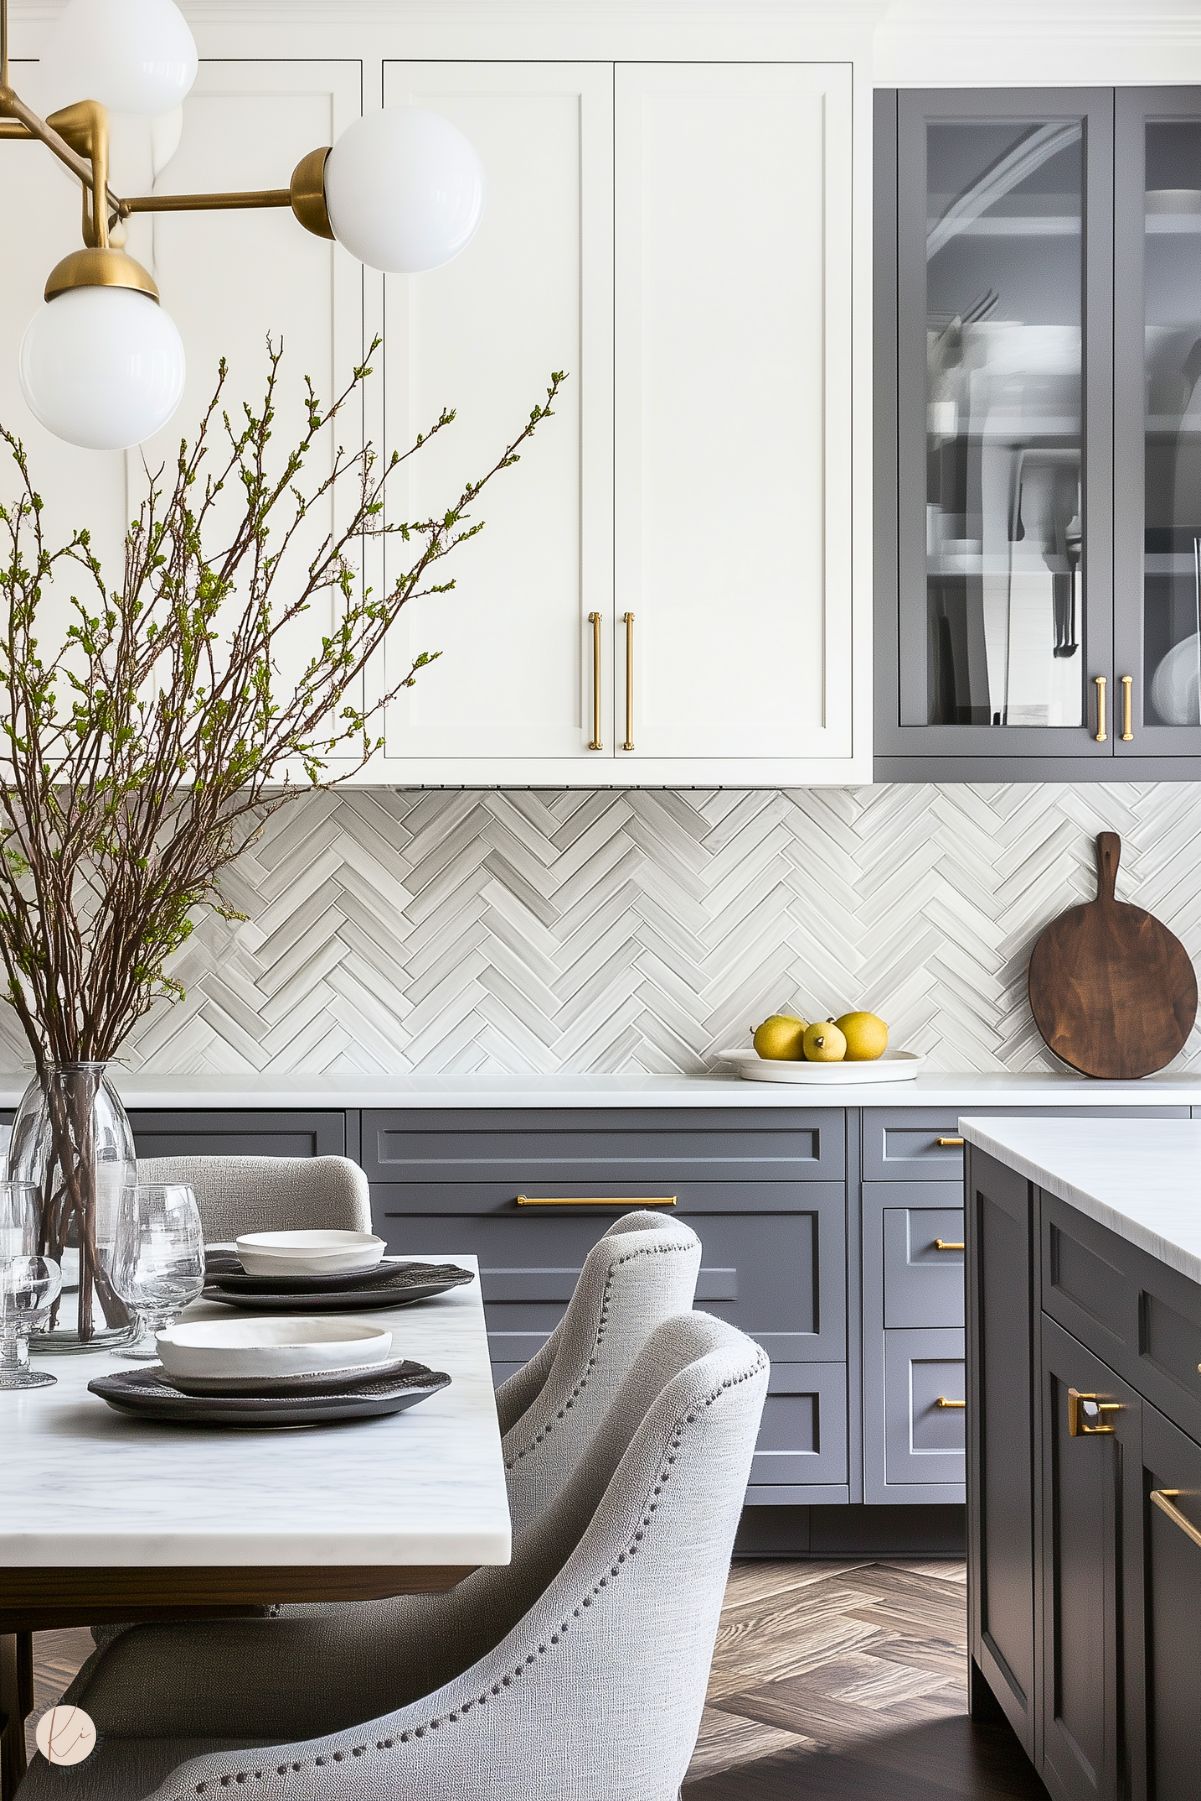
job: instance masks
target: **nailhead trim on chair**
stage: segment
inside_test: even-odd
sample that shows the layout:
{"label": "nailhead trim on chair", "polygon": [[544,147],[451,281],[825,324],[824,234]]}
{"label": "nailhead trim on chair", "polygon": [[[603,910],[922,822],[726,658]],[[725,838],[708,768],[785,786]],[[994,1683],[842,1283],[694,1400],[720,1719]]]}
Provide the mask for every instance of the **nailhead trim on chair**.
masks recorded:
{"label": "nailhead trim on chair", "polygon": [[611,1266],[605,1282],[592,1352],[584,1372],[553,1420],[548,1420],[529,1443],[505,1460],[505,1469],[512,1469],[515,1463],[537,1447],[553,1431],[556,1421],[561,1421],[587,1387],[605,1337],[609,1306],[610,1292],[618,1271],[626,1265],[646,1256],[677,1253],[692,1248],[682,1243],[661,1242],[631,1252],[615,1261]]}
{"label": "nailhead trim on chair", "polygon": [[[579,1619],[612,1578],[618,1577],[621,1565],[636,1554],[651,1524],[658,1502],[649,1499],[638,1528],[610,1568],[609,1577],[602,1577],[547,1640],[525,1656],[524,1662],[477,1697],[462,1702],[442,1716],[433,1717],[423,1726],[416,1726],[375,1742],[352,1747],[352,1756],[360,1756],[373,1747],[377,1751],[390,1750],[446,1723],[455,1722],[475,1705],[486,1706],[489,1695],[496,1696],[522,1674],[569,1630],[571,1619]],[[754,1378],[766,1365],[766,1359],[761,1353],[754,1363],[739,1375],[726,1379],[695,1408],[675,1424],[664,1466],[651,1493],[658,1497],[669,1479],[682,1443],[685,1426],[695,1423],[699,1413],[715,1403],[724,1392]],[[190,1793],[203,1796],[233,1782],[260,1781],[272,1771],[257,1770],[226,1774],[195,1784]],[[346,1753],[336,1752],[331,1756],[315,1755],[311,1763],[316,1768],[330,1761],[343,1761]],[[277,1766],[273,1773],[282,1775],[305,1768],[301,1761]],[[183,1793],[175,1801],[186,1801]]]}

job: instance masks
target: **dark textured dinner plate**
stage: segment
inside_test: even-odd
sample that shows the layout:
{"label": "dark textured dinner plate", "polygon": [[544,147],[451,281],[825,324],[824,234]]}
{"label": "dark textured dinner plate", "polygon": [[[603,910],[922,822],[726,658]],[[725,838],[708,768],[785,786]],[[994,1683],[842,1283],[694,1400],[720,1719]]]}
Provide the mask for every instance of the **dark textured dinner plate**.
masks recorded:
{"label": "dark textured dinner plate", "polygon": [[411,1265],[398,1257],[387,1258],[363,1270],[323,1275],[264,1276],[247,1273],[235,1253],[211,1252],[206,1255],[206,1280],[231,1290],[244,1289],[262,1293],[307,1293],[347,1289],[357,1291],[380,1281],[384,1281]]}
{"label": "dark textured dinner plate", "polygon": [[396,1266],[389,1277],[352,1288],[332,1288],[279,1291],[273,1281],[256,1286],[230,1285],[227,1276],[213,1275],[205,1287],[202,1299],[255,1312],[329,1312],[384,1310],[435,1297],[474,1280],[474,1273],[452,1264],[407,1263]]}
{"label": "dark textured dinner plate", "polygon": [[116,1411],[152,1421],[225,1427],[288,1428],[392,1415],[410,1408],[448,1385],[451,1377],[416,1363],[406,1363],[387,1377],[364,1380],[353,1388],[334,1393],[297,1393],[249,1396],[188,1394],[176,1387],[161,1369],[123,1371],[93,1379],[87,1387]]}

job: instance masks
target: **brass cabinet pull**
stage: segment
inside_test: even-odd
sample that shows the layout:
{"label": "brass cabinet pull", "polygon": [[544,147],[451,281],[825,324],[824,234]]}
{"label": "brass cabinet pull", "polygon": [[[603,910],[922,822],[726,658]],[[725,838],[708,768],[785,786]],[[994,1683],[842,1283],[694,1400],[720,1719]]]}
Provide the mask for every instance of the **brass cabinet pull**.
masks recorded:
{"label": "brass cabinet pull", "polygon": [[1201,1529],[1190,1521],[1174,1503],[1181,1490],[1150,1490],[1149,1499],[1154,1505],[1197,1546],[1201,1548]]}
{"label": "brass cabinet pull", "polygon": [[[1121,1404],[1105,1400],[1095,1394],[1078,1391],[1074,1388],[1068,1388],[1067,1428],[1070,1437],[1084,1436],[1113,1435],[1115,1430],[1114,1426],[1105,1422],[1103,1415],[1123,1410]],[[1090,1423],[1090,1409],[1097,1417],[1098,1423]]]}
{"label": "brass cabinet pull", "polygon": [[965,1241],[947,1241],[938,1237],[934,1241],[934,1249],[939,1252],[963,1252],[965,1248]]}
{"label": "brass cabinet pull", "polygon": [[1094,677],[1096,692],[1097,714],[1097,728],[1094,735],[1096,743],[1104,743],[1108,739],[1106,705],[1107,678],[1102,675]]}
{"label": "brass cabinet pull", "polygon": [[937,1137],[935,1142],[939,1147],[946,1148],[951,1148],[962,1147],[966,1141],[962,1136],[947,1135]]}
{"label": "brass cabinet pull", "polygon": [[1120,678],[1122,689],[1122,722],[1121,741],[1130,742],[1134,737],[1132,726],[1132,693],[1133,677],[1129,675],[1124,675]]}
{"label": "brass cabinet pull", "polygon": [[949,1398],[944,1396],[939,1396],[934,1403],[937,1408],[943,1410],[962,1410],[966,1408],[966,1401],[962,1399]]}
{"label": "brass cabinet pull", "polygon": [[626,632],[625,661],[625,704],[626,726],[625,740],[621,747],[624,752],[632,752],[635,748],[633,740],[634,680],[634,614],[628,611],[623,615]]}
{"label": "brass cabinet pull", "polygon": [[515,1198],[518,1208],[537,1207],[601,1207],[619,1209],[653,1207],[675,1207],[679,1198],[675,1195],[657,1196],[589,1197],[533,1197],[519,1193]]}
{"label": "brass cabinet pull", "polygon": [[601,635],[602,614],[598,611],[591,611],[588,616],[593,632],[593,733],[592,740],[588,745],[589,751],[599,751],[603,749],[601,734],[602,675],[602,658]]}

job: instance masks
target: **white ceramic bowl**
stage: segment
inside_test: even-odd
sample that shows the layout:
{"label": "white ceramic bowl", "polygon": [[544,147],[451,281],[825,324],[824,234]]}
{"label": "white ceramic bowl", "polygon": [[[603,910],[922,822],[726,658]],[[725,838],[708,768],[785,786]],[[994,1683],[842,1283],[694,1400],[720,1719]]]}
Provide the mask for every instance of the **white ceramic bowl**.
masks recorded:
{"label": "white ceramic bowl", "polygon": [[291,1316],[180,1323],[156,1335],[157,1350],[166,1373],[193,1379],[301,1375],[383,1363],[391,1349],[392,1331],[363,1321],[330,1315],[315,1317]]}
{"label": "white ceramic bowl", "polygon": [[739,1048],[720,1053],[722,1061],[736,1067],[740,1076],[753,1081],[796,1085],[865,1086],[915,1079],[925,1063],[924,1054],[887,1050],[879,1059],[818,1063],[795,1060],[764,1060],[752,1049]]}
{"label": "white ceramic bowl", "polygon": [[338,1230],[300,1231],[252,1233],[238,1238],[234,1247],[247,1274],[262,1276],[327,1275],[365,1271],[378,1265],[384,1254],[385,1240],[368,1233]]}

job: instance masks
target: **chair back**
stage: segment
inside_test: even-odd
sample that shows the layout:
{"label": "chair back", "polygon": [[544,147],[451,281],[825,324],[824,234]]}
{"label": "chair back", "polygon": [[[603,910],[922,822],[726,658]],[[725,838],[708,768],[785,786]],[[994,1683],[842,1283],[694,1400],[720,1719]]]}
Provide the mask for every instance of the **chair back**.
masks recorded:
{"label": "chair back", "polygon": [[247,1232],[322,1228],[372,1231],[370,1193],[365,1173],[347,1158],[336,1156],[309,1158],[201,1155],[138,1159],[138,1181],[189,1184],[196,1193],[206,1244],[225,1243]]}
{"label": "chair back", "polygon": [[562,1319],[533,1361],[497,1391],[514,1531],[518,1534],[557,1495],[582,1453],[586,1451],[646,1342],[661,1323],[691,1310],[701,1258],[701,1242],[686,1223],[643,1210],[620,1218],[590,1250]]}

